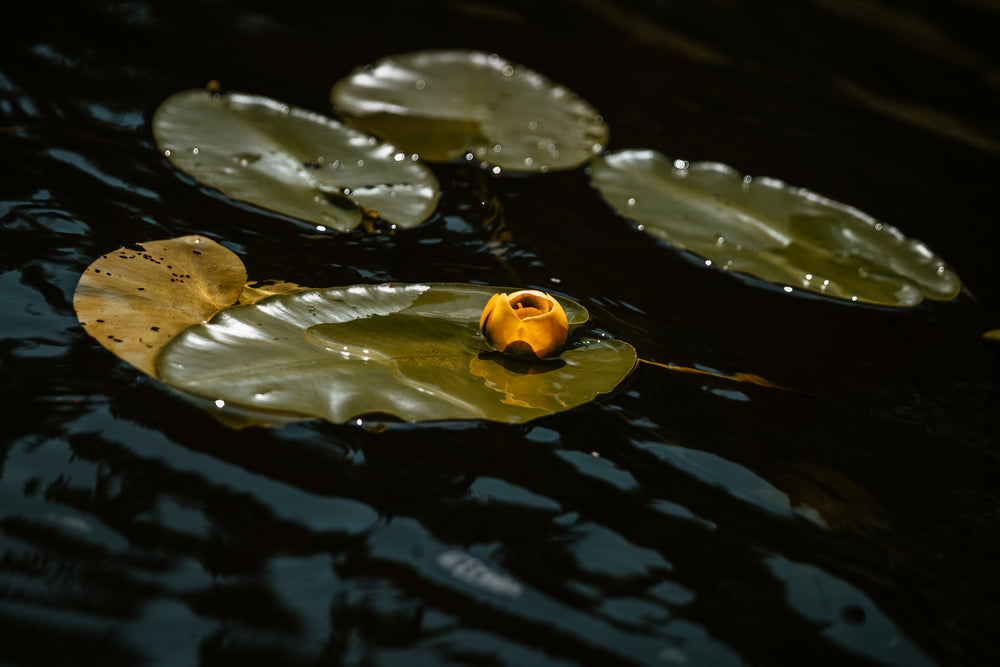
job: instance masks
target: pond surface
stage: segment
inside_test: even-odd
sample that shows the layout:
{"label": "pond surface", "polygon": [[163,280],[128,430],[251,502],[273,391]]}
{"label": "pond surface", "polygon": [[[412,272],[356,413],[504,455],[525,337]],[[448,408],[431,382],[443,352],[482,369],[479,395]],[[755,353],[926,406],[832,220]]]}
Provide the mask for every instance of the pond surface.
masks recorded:
{"label": "pond surface", "polygon": [[[342,664],[347,665],[990,665],[1000,620],[996,566],[1000,551],[1000,363],[982,333],[1000,327],[996,186],[1000,172],[1000,57],[995,47],[1000,5],[986,0],[891,2],[880,0],[613,2],[246,3],[28,3],[20,20],[7,13],[0,53],[0,226],[0,363],[5,421],[0,446],[0,663],[14,665]],[[635,229],[597,198],[582,169],[531,176],[487,173],[472,163],[434,165],[443,190],[436,215],[415,230],[334,234],[224,198],[179,173],[155,150],[149,120],[163,98],[210,82],[329,114],[331,85],[355,67],[389,54],[436,47],[467,47],[500,54],[571,88],[599,109],[611,130],[610,148],[649,148],[686,160],[714,160],[842,200],[924,241],[962,276],[966,289],[956,300],[897,310],[809,297],[712,269]],[[278,429],[233,430],[107,352],[78,326],[71,300],[80,273],[99,255],[127,244],[190,234],[206,235],[240,254],[252,276],[321,287],[383,281],[502,284],[556,291],[587,306],[594,329],[632,343],[645,361],[765,377],[778,389],[642,364],[618,390],[582,407],[521,425],[463,422],[412,425],[374,417],[344,425],[308,421]]]}

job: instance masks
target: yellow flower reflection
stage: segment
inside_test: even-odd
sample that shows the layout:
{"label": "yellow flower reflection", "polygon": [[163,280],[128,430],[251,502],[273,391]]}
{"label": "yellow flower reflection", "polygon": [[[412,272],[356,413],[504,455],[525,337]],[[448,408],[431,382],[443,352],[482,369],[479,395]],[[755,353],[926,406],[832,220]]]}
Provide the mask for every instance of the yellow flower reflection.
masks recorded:
{"label": "yellow flower reflection", "polygon": [[567,317],[561,305],[547,293],[535,290],[523,290],[509,294],[499,293],[492,296],[484,309],[480,319],[480,328],[487,342],[503,354],[529,359],[540,359],[553,356],[559,352],[566,340],[569,330]]}

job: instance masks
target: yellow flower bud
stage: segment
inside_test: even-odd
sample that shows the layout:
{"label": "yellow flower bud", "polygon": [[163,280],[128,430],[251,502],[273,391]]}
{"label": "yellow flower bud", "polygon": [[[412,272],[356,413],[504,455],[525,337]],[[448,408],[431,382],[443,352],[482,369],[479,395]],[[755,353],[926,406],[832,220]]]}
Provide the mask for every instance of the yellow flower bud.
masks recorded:
{"label": "yellow flower bud", "polygon": [[504,354],[529,359],[540,359],[557,354],[567,339],[569,329],[567,317],[561,305],[548,294],[535,290],[524,290],[508,294],[499,293],[492,296],[484,309],[480,319],[480,328],[488,343]]}

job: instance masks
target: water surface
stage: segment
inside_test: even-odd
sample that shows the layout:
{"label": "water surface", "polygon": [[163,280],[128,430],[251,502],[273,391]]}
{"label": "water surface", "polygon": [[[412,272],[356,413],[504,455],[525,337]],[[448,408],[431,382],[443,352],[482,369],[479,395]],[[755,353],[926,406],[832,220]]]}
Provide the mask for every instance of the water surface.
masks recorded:
{"label": "water surface", "polygon": [[[26,6],[24,20],[8,14],[0,54],[0,226],[0,359],[5,425],[0,443],[0,661],[13,665],[108,664],[580,665],[987,665],[998,626],[1000,365],[981,333],[1000,327],[995,186],[1000,169],[998,6],[988,2],[597,2],[398,2],[283,6],[222,1],[210,3],[116,2]],[[225,86],[327,113],[331,84],[354,67],[391,53],[441,46],[493,51],[570,87],[600,110],[611,131],[611,148],[652,148],[677,158],[725,162],[744,172],[775,177],[851,204],[925,242],[956,268],[967,289],[957,300],[898,311],[806,297],[709,269],[632,228],[599,200],[581,170],[532,176],[490,176],[471,163],[434,166],[443,189],[438,213],[416,230],[336,235],[229,200],[179,174],[155,149],[149,122],[158,104],[172,93],[218,80]],[[322,286],[384,281],[453,281],[543,288],[571,296],[591,310],[594,328],[632,343],[644,359],[726,373],[755,373],[794,392],[641,365],[621,388],[596,402],[520,426],[474,422],[410,425],[372,418],[345,425],[310,422],[273,430],[232,430],[108,353],[80,328],[70,304],[78,276],[94,258],[123,245],[189,234],[207,235],[242,255],[251,276]]]}

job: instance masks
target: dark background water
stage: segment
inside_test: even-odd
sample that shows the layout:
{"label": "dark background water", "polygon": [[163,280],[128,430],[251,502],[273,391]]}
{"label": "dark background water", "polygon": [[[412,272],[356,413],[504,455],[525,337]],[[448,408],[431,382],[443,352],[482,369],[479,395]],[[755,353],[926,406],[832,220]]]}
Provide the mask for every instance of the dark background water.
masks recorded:
{"label": "dark background water", "polygon": [[[5,11],[0,49],[0,397],[5,413],[0,459],[0,664],[689,665],[989,665],[1000,626],[997,355],[980,335],[999,326],[996,190],[1000,169],[998,3],[987,0],[637,1],[465,2],[363,3],[140,2],[21,3],[19,18]],[[217,79],[226,87],[330,113],[329,88],[352,68],[384,55],[429,47],[468,47],[495,52],[572,88],[599,109],[611,128],[611,148],[654,148],[679,159],[720,161],[755,175],[776,177],[853,205],[928,243],[966,282],[957,300],[900,311],[806,298],[699,266],[617,218],[593,193],[582,170],[525,177],[485,177],[471,165],[437,165],[443,191],[439,212],[420,228],[402,233],[314,235],[302,224],[224,199],[179,174],[157,153],[150,131],[151,113],[169,94]],[[79,328],[71,304],[77,278],[94,258],[121,245],[196,233],[214,238],[242,255],[251,276],[322,286],[389,280],[482,282],[554,289],[586,304],[596,327],[632,343],[645,360],[760,375],[796,391],[775,390],[641,365],[619,390],[591,404],[521,426],[493,424],[303,423],[276,430],[231,430],[108,353]],[[483,223],[498,210],[506,237],[497,250]]]}

